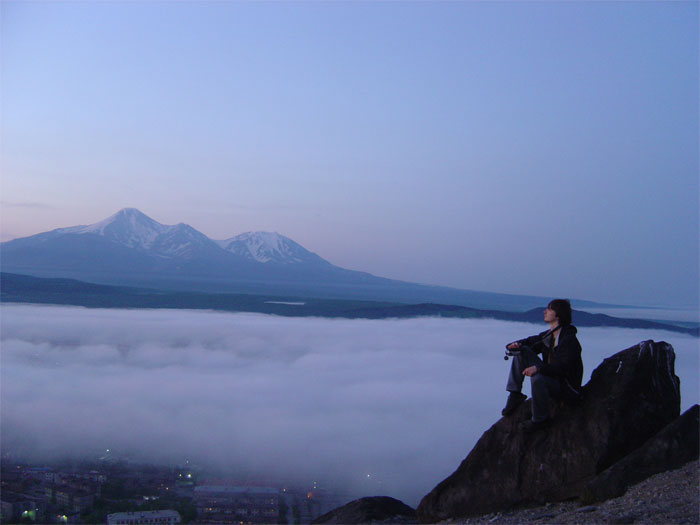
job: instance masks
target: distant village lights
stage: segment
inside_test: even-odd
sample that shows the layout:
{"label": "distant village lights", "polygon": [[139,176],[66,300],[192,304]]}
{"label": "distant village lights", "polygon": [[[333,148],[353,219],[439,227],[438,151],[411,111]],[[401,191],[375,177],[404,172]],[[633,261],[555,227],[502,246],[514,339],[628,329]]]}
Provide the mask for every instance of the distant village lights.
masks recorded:
{"label": "distant village lights", "polygon": [[[149,511],[138,509],[128,512],[118,512],[125,502],[134,504],[159,501],[183,489],[181,496],[186,502],[190,523],[196,514],[198,523],[243,523],[248,525],[278,523],[283,516],[284,522],[298,519],[306,523],[346,502],[345,496],[320,488],[323,483],[315,480],[313,490],[308,492],[300,487],[285,487],[239,485],[233,480],[224,479],[217,485],[197,485],[200,471],[177,467],[150,467],[143,471],[140,465],[129,465],[109,473],[115,487],[129,482],[135,489],[127,498],[115,497],[104,510],[107,512],[107,525],[171,525],[181,522],[182,517],[176,509]],[[18,464],[5,464],[3,471],[3,515],[0,521],[5,522],[5,511],[11,523],[79,523],[82,516],[95,514],[95,503],[101,496],[108,476],[103,472],[79,468],[66,472],[48,467],[24,467]],[[32,480],[31,487],[42,487],[37,493],[24,493],[27,480]],[[109,470],[109,462],[104,466]]]}

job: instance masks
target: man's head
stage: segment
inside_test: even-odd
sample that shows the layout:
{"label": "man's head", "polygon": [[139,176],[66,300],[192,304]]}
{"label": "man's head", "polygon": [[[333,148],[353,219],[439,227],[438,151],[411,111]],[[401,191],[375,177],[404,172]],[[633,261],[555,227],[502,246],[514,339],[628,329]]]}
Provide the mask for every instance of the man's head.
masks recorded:
{"label": "man's head", "polygon": [[548,304],[548,308],[553,311],[554,311],[559,321],[559,325],[570,325],[572,322],[572,310],[571,305],[569,300],[565,299],[554,299]]}

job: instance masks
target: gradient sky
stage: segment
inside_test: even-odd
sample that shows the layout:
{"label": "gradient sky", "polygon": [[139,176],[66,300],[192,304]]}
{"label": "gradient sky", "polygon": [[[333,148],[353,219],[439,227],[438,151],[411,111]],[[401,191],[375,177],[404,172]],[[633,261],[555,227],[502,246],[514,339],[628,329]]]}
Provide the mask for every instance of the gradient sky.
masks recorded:
{"label": "gradient sky", "polygon": [[2,2],[2,240],[62,227],[96,222],[129,205],[165,224],[185,222],[217,240],[250,230],[279,231],[337,265],[393,278],[479,290],[569,297],[627,304],[698,306],[699,275],[698,78],[698,2],[463,2]]}

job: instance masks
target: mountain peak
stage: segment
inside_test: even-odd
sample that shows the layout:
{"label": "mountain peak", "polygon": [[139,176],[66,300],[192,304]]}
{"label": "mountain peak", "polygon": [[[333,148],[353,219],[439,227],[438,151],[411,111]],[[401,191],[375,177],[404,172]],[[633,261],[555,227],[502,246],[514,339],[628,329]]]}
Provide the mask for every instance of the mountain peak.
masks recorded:
{"label": "mountain peak", "polygon": [[133,214],[146,215],[136,208],[132,207],[124,207],[115,214],[115,215],[124,214]]}
{"label": "mountain peak", "polygon": [[292,240],[276,232],[253,231],[244,233],[222,241],[216,241],[221,247],[228,251],[244,257],[250,260],[262,263],[276,263],[287,264],[323,260]]}
{"label": "mountain peak", "polygon": [[152,219],[136,208],[130,207],[125,207],[120,210],[111,217],[142,217],[147,219],[152,220]]}
{"label": "mountain peak", "polygon": [[94,234],[103,236],[126,246],[148,248],[158,235],[162,234],[168,227],[157,222],[135,208],[124,208],[104,220],[93,224],[59,229],[56,233],[69,234]]}
{"label": "mountain peak", "polygon": [[121,221],[125,221],[134,224],[145,224],[151,226],[155,225],[163,227],[164,226],[142,212],[135,208],[127,208],[120,209],[118,212],[101,222],[105,223]]}

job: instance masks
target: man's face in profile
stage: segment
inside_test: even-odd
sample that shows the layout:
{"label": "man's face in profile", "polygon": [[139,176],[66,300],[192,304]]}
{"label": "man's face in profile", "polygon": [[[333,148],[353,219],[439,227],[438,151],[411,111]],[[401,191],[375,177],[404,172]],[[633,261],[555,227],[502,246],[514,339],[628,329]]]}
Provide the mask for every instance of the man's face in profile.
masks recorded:
{"label": "man's face in profile", "polygon": [[544,311],[544,321],[548,323],[556,322],[558,319],[558,317],[555,311],[553,310],[548,306],[547,307]]}

